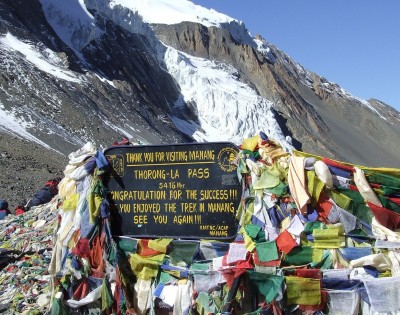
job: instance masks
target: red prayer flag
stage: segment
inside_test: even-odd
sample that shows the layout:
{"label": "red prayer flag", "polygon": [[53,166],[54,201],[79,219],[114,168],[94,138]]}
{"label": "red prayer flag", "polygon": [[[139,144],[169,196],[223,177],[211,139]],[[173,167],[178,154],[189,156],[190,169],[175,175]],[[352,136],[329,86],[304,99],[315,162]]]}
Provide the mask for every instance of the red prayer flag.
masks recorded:
{"label": "red prayer flag", "polygon": [[369,202],[368,201],[368,205],[376,219],[379,223],[388,228],[392,230],[393,230],[397,229],[400,225],[400,214],[397,213],[388,209],[378,206]]}
{"label": "red prayer flag", "polygon": [[286,230],[283,231],[283,232],[279,234],[276,240],[276,242],[278,249],[286,254],[288,254],[292,249],[298,245],[290,233]]}

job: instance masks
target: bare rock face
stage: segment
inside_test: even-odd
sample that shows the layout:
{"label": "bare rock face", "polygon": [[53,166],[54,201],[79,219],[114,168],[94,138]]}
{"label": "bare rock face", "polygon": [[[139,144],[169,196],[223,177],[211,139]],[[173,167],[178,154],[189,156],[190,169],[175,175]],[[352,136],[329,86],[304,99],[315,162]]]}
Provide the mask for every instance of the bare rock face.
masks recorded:
{"label": "bare rock face", "polygon": [[332,91],[327,89],[324,84],[328,84],[328,82],[323,78],[316,76],[315,75],[315,79],[313,83],[313,89],[315,93],[321,100],[326,101],[330,99],[332,95]]}

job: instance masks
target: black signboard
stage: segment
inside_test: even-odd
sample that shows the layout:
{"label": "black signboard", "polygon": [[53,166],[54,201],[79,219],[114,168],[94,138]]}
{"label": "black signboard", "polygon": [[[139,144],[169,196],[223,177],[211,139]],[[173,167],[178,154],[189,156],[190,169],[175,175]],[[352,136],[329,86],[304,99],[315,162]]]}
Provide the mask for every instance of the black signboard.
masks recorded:
{"label": "black signboard", "polygon": [[105,150],[105,154],[112,167],[111,175],[107,182],[107,186],[110,191],[111,200],[115,205],[116,211],[113,215],[113,232],[118,235],[125,235],[141,237],[161,237],[199,239],[231,239],[236,236],[238,224],[236,217],[236,212],[240,201],[241,187],[237,177],[236,166],[231,163],[238,153],[238,149],[233,143],[225,142],[223,143],[207,143],[143,146],[130,146],[112,147]]}

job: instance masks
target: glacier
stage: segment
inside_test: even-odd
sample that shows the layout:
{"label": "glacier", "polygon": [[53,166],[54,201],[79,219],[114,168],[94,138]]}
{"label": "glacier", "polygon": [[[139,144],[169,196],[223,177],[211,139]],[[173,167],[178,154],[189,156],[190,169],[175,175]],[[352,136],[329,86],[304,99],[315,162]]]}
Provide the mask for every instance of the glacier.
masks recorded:
{"label": "glacier", "polygon": [[[228,29],[234,38],[257,47],[257,43],[252,38],[243,23],[228,16],[202,7],[185,0],[179,0],[173,3],[165,0],[150,1],[146,0],[132,2],[124,0],[102,1],[86,0],[84,9],[81,0],[73,0],[74,4],[71,9],[64,9],[61,0],[41,0],[46,17],[60,38],[74,50],[81,50],[90,39],[95,39],[96,19],[90,12],[94,10],[130,32],[137,33],[146,37],[152,45],[156,56],[160,63],[172,76],[180,87],[182,96],[172,106],[172,112],[170,117],[178,129],[192,137],[197,141],[230,141],[238,144],[243,139],[262,131],[281,143],[288,151],[293,147],[283,134],[272,112],[273,103],[261,97],[252,88],[238,81],[235,75],[236,70],[230,65],[221,63],[217,64],[206,59],[190,56],[165,45],[156,38],[151,28],[151,23],[160,23],[171,24],[189,21],[200,23],[206,26],[214,26]],[[178,111],[188,102],[195,104],[198,115],[197,121],[183,121]],[[79,39],[76,35],[85,30]]]}

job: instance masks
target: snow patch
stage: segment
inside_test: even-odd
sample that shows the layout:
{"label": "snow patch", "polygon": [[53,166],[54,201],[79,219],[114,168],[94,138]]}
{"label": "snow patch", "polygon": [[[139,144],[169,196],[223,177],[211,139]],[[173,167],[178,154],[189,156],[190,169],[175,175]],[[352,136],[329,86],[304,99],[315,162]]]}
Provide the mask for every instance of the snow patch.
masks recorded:
{"label": "snow patch", "polygon": [[105,78],[100,76],[99,74],[95,73],[95,75],[101,82],[106,83],[113,87],[114,88],[116,88],[114,82]]}
{"label": "snow patch", "polygon": [[354,96],[343,88],[340,88],[338,92],[339,92],[349,98],[351,98],[358,101],[361,105],[368,108],[382,118],[382,119],[387,120],[387,118],[381,114],[378,110],[371,105],[367,100]]}
{"label": "snow patch", "polygon": [[67,45],[72,49],[83,59],[80,51],[93,40],[99,37],[102,32],[96,26],[94,22],[94,18],[87,9],[84,0],[40,0],[43,10],[47,20],[57,34],[64,42]]}
{"label": "snow patch", "polygon": [[236,20],[224,14],[218,12],[214,10],[210,10],[186,0],[176,0],[172,1],[168,0],[110,0],[110,7],[113,8],[119,5],[135,12],[137,11],[142,16],[144,21],[148,23],[167,24],[176,24],[184,21],[200,23],[208,27],[213,26],[219,27],[222,24],[231,22]]}
{"label": "snow patch", "polygon": [[52,149],[51,147],[28,132],[26,128],[35,127],[35,124],[27,121],[22,117],[16,117],[14,112],[5,110],[4,106],[0,102],[0,119],[2,123],[0,126],[0,130],[14,136],[25,139],[29,141],[34,142],[48,149]]}
{"label": "snow patch", "polygon": [[129,133],[129,132],[122,128],[117,126],[111,122],[105,119],[103,119],[103,123],[108,126],[115,131],[120,133],[124,136],[128,138],[132,138],[133,136],[133,135]]}
{"label": "snow patch", "polygon": [[61,60],[54,52],[49,49],[42,50],[44,52],[39,52],[34,46],[23,42],[8,32],[5,36],[0,36],[0,43],[5,49],[17,51],[23,55],[24,55],[26,60],[34,65],[36,68],[62,80],[73,82],[81,82],[81,80],[71,71],[60,66]]}
{"label": "snow patch", "polygon": [[265,58],[267,58],[271,63],[275,63],[276,62],[276,58],[273,54],[271,49],[268,45],[268,43],[264,40],[259,39],[255,38],[254,41],[257,46],[257,50],[263,54]]}
{"label": "snow patch", "polygon": [[130,31],[145,35],[149,33],[149,26],[145,23],[154,24],[177,24],[183,22],[190,22],[199,23],[207,27],[217,27],[228,30],[234,39],[238,41],[255,47],[253,40],[245,26],[244,23],[212,9],[207,9],[203,7],[186,0],[176,0],[172,1],[166,0],[113,0],[109,1],[101,0],[86,0],[85,2],[88,8],[95,9],[110,19],[116,24],[121,26]]}

